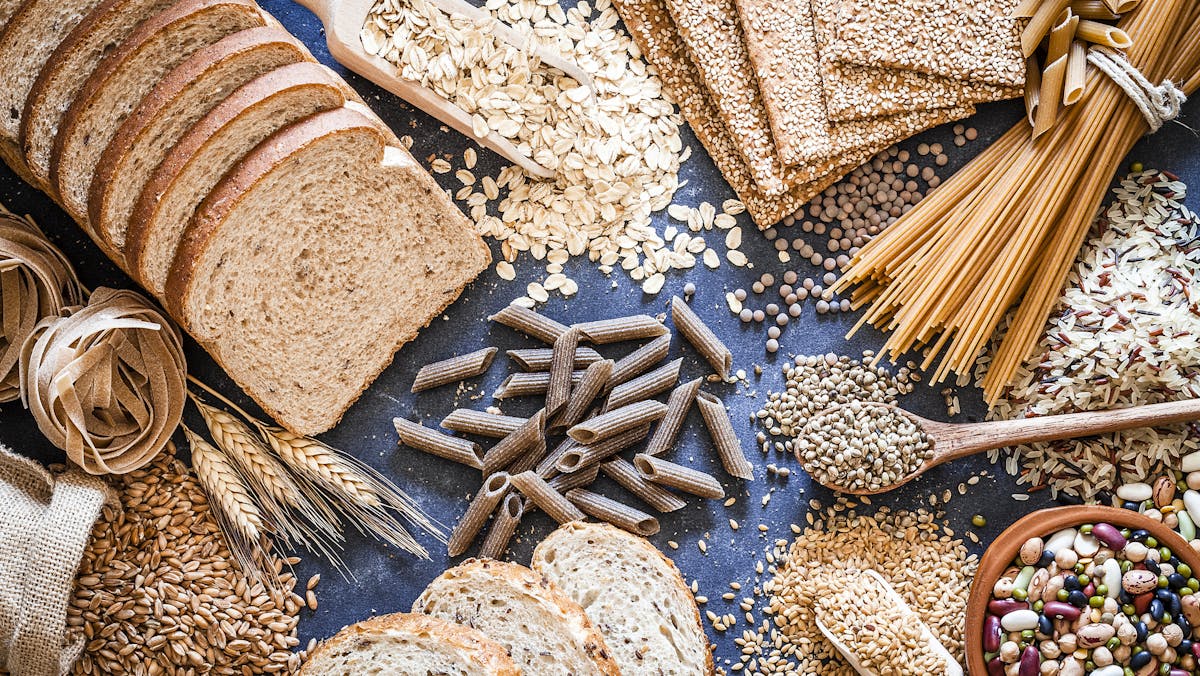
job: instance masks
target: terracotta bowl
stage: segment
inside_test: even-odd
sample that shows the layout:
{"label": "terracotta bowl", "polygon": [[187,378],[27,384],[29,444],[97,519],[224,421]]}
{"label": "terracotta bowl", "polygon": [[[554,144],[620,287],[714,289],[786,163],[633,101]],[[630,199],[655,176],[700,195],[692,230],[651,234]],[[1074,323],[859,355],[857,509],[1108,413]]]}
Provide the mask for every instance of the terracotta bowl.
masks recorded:
{"label": "terracotta bowl", "polygon": [[968,671],[972,676],[986,676],[987,672],[982,641],[984,620],[994,584],[1015,559],[1022,544],[1030,537],[1047,537],[1059,530],[1087,523],[1106,522],[1118,527],[1147,530],[1163,546],[1169,547],[1180,559],[1195,570],[1200,572],[1200,556],[1178,533],[1162,524],[1131,510],[1111,507],[1087,506],[1068,506],[1037,511],[1020,519],[1002,533],[986,551],[982,558],[972,586],[967,606],[965,646]]}

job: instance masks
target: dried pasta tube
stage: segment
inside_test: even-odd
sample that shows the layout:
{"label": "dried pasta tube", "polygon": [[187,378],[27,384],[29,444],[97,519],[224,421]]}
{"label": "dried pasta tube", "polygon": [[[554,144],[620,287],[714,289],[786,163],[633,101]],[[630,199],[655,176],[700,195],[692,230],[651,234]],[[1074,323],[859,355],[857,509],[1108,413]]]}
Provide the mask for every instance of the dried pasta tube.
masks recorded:
{"label": "dried pasta tube", "polygon": [[656,510],[663,513],[676,511],[686,506],[686,502],[663,487],[645,480],[633,465],[622,458],[616,458],[604,463],[599,466],[600,471],[650,506]]}
{"label": "dried pasta tube", "polygon": [[594,465],[638,443],[648,435],[650,426],[646,424],[626,431],[590,445],[578,445],[563,453],[555,464],[555,468],[561,473],[572,473]]}
{"label": "dried pasta tube", "polygon": [[579,384],[572,389],[571,396],[566,406],[551,426],[557,429],[566,428],[574,425],[581,421],[594,401],[604,389],[609,381],[614,368],[614,362],[610,360],[604,360],[590,365],[585,370]]}
{"label": "dried pasta tube", "polygon": [[516,459],[506,470],[511,474],[516,474],[536,468],[547,454],[548,448],[545,438],[543,437],[538,439],[537,444],[531,449]]}
{"label": "dried pasta tube", "polygon": [[657,427],[645,451],[649,455],[657,456],[673,448],[702,382],[701,377],[687,383],[677,386],[672,392],[667,401],[667,411]]}
{"label": "dried pasta tube", "polygon": [[616,362],[608,387],[613,388],[642,374],[655,364],[663,360],[668,354],[672,337],[667,334],[655,339],[627,355]]}
{"label": "dried pasta tube", "polygon": [[703,321],[686,302],[677,296],[672,298],[671,307],[673,323],[683,336],[714,369],[722,379],[728,378],[732,365],[732,352]]}
{"label": "dried pasta tube", "polygon": [[581,332],[576,328],[571,328],[560,336],[553,347],[551,368],[549,372],[550,379],[548,384],[545,405],[546,417],[551,418],[557,415],[567,403],[570,397],[572,386],[572,374],[574,370],[574,356]]}
{"label": "dried pasta tube", "polygon": [[1140,4],[1140,0],[1102,0],[1108,9],[1115,15],[1114,19],[1133,10]]}
{"label": "dried pasta tube", "polygon": [[659,419],[666,413],[666,405],[655,400],[645,400],[614,409],[578,424],[569,429],[567,435],[583,444],[591,444]]}
{"label": "dried pasta tube", "polygon": [[545,410],[541,409],[524,424],[511,434],[501,440],[484,454],[481,467],[485,474],[491,474],[504,468],[523,454],[536,448],[540,440],[544,440],[545,426]]}
{"label": "dried pasta tube", "polygon": [[397,416],[393,422],[400,439],[401,444],[478,469],[483,469],[483,456],[481,446],[477,443],[443,434],[420,424]]}
{"label": "dried pasta tube", "polygon": [[447,544],[448,556],[453,557],[459,556],[467,550],[484,524],[499,504],[511,486],[509,476],[506,472],[499,472],[486,478],[474,497],[463,516],[455,527]]}
{"label": "dried pasta tube", "polygon": [[753,480],[753,466],[746,457],[744,451],[732,426],[732,422],[722,401],[711,393],[700,392],[697,401],[703,419],[717,449],[725,470],[732,476],[747,480]]}
{"label": "dried pasta tube", "polygon": [[531,470],[511,477],[513,485],[536,506],[560,524],[586,519],[586,515],[562,495],[557,492],[543,479]]}
{"label": "dried pasta tube", "polygon": [[635,508],[604,496],[581,488],[576,488],[567,492],[566,497],[581,510],[589,516],[642,536],[646,537],[659,533],[660,525],[656,518]]}
{"label": "dried pasta tube", "polygon": [[501,438],[506,437],[526,422],[527,418],[495,414],[471,409],[460,408],[453,411],[440,422],[441,427],[457,432],[492,438]]}
{"label": "dried pasta tube", "polygon": [[[1102,21],[1114,21],[1120,18],[1119,15],[1115,14],[1108,5],[1106,0],[1073,0],[1070,6],[1071,11],[1082,19]],[[1126,0],[1116,0],[1123,3]]]}
{"label": "dried pasta tube", "polygon": [[544,479],[548,479],[559,472],[555,467],[557,461],[562,455],[575,446],[579,445],[577,441],[568,437],[561,442],[557,447],[543,458],[535,468],[536,473]]}
{"label": "dried pasta tube", "polygon": [[1041,73],[1036,56],[1031,56],[1026,59],[1026,77],[1024,91],[1024,100],[1027,120],[1032,127],[1035,123],[1040,95],[1041,79]]}
{"label": "dried pasta tube", "polygon": [[490,366],[499,348],[490,347],[459,356],[425,365],[418,372],[410,390],[414,393],[457,382],[483,374]]}
{"label": "dried pasta tube", "polygon": [[652,338],[668,333],[668,327],[652,317],[643,314],[632,316],[581,323],[576,325],[587,339],[594,344],[604,344]]}
{"label": "dried pasta tube", "polygon": [[1063,105],[1069,106],[1078,102],[1083,97],[1087,71],[1087,45],[1081,41],[1077,40],[1072,43],[1068,56],[1063,94]]}
{"label": "dried pasta tube", "polygon": [[[524,371],[529,372],[550,371],[553,352],[553,348],[532,348],[530,349],[519,349],[506,351],[507,356]],[[584,368],[603,359],[601,355],[593,349],[588,347],[578,347],[575,352],[574,363],[577,368]]]}
{"label": "dried pasta tube", "polygon": [[560,474],[548,480],[547,484],[558,493],[565,493],[572,489],[585,487],[591,485],[597,479],[599,472],[599,466],[594,465],[580,471],[568,474]]}
{"label": "dried pasta tube", "polygon": [[494,321],[539,340],[549,345],[553,345],[559,336],[567,331],[568,327],[552,319],[546,317],[532,310],[515,305],[509,305],[497,313],[488,317],[489,321]]}
{"label": "dried pasta tube", "polygon": [[[492,396],[496,399],[500,399],[524,396],[542,395],[547,392],[550,382],[550,374],[546,372],[538,372],[536,373],[514,373],[508,376],[495,391]],[[584,371],[580,370],[572,372],[572,383],[578,383],[582,378]]]}
{"label": "dried pasta tube", "polygon": [[634,465],[643,478],[649,481],[674,488],[691,494],[710,499],[723,498],[725,494],[723,488],[715,478],[708,474],[652,456],[637,454],[634,459]]}
{"label": "dried pasta tube", "polygon": [[668,389],[678,382],[682,363],[682,359],[676,359],[661,367],[618,386],[612,390],[606,404],[607,409],[614,409],[636,402],[648,399]]}
{"label": "dried pasta tube", "polygon": [[509,494],[504,499],[480,548],[478,554],[480,558],[500,559],[505,555],[510,541],[525,512],[525,504],[521,497],[515,494]]}
{"label": "dried pasta tube", "polygon": [[1036,138],[1048,131],[1053,127],[1058,117],[1066,72],[1068,56],[1061,56],[1046,67],[1042,75],[1039,98],[1033,129],[1033,137]]}
{"label": "dried pasta tube", "polygon": [[1039,5],[1020,36],[1022,52],[1023,56],[1027,58],[1033,55],[1037,48],[1061,15],[1071,5],[1071,0],[1047,0]]}
{"label": "dried pasta tube", "polygon": [[1072,42],[1075,38],[1077,29],[1080,23],[1079,17],[1075,16],[1069,8],[1064,11],[1050,32],[1047,47],[1046,62],[1050,63],[1068,54]]}
{"label": "dried pasta tube", "polygon": [[1079,22],[1074,35],[1084,41],[1109,47],[1115,49],[1128,49],[1132,44],[1132,38],[1122,29],[1095,21],[1086,20]]}

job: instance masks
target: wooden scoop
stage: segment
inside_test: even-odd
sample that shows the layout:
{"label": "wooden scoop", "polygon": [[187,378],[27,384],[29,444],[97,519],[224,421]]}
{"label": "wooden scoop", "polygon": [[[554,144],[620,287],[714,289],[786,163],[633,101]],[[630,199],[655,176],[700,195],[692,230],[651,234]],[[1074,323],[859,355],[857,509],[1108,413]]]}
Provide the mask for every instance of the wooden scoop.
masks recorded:
{"label": "wooden scoop", "polygon": [[[928,627],[915,613],[882,575],[874,570],[865,570],[863,574],[864,582],[877,585],[893,605],[916,618],[920,625],[921,633],[931,650],[938,654],[946,665],[945,676],[963,676],[963,671],[961,666],[941,643]],[[838,651],[856,672],[865,676],[877,676],[876,672],[865,667],[851,649],[838,639],[822,620],[820,611],[816,610],[813,614],[816,625],[821,633]]]}
{"label": "wooden scoop", "polygon": [[[474,134],[470,114],[427,87],[400,77],[396,66],[382,58],[367,52],[361,42],[360,33],[376,0],[297,0],[300,4],[312,11],[324,25],[330,54],[341,64],[506,158],[533,176],[544,179],[554,178],[555,172],[520,152],[511,141],[493,131],[481,140]],[[578,66],[547,50],[537,48],[534,53],[544,64],[560,70],[594,93],[592,81]],[[430,0],[432,4],[448,14],[460,14],[478,20],[490,20],[492,16],[464,0]],[[519,49],[524,49],[527,43],[525,34],[501,22],[495,21],[495,36]]]}
{"label": "wooden scoop", "polygon": [[889,485],[874,489],[852,489],[823,482],[827,487],[846,494],[871,495],[889,491],[904,485],[930,469],[946,462],[985,451],[1017,445],[1083,437],[1141,427],[1154,427],[1200,419],[1200,398],[1180,401],[1143,405],[1119,409],[975,423],[947,423],[929,420],[892,405],[862,401],[863,407],[876,406],[889,408],[906,416],[921,428],[931,445],[932,455],[913,473]]}

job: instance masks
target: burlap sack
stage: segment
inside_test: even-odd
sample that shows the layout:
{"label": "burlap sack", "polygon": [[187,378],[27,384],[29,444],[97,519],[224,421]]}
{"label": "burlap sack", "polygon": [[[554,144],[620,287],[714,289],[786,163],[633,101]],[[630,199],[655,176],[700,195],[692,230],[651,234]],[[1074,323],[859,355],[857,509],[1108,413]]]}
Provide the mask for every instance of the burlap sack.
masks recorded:
{"label": "burlap sack", "polygon": [[67,607],[77,570],[93,525],[109,493],[104,482],[75,469],[53,476],[34,461],[16,455],[0,445],[0,671],[5,669],[15,676],[60,676],[68,671],[84,647],[82,637],[68,643],[66,632]]}

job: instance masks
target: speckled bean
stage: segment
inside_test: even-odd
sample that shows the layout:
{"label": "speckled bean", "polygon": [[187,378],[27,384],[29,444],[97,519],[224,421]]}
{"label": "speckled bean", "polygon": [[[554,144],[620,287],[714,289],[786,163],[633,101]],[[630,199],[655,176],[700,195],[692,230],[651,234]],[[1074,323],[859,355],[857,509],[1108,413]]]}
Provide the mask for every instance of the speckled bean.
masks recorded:
{"label": "speckled bean", "polygon": [[1027,609],[1013,611],[1006,614],[1001,617],[1001,625],[1007,631],[1021,631],[1035,629],[1038,625],[1038,621],[1039,615],[1035,611]]}

